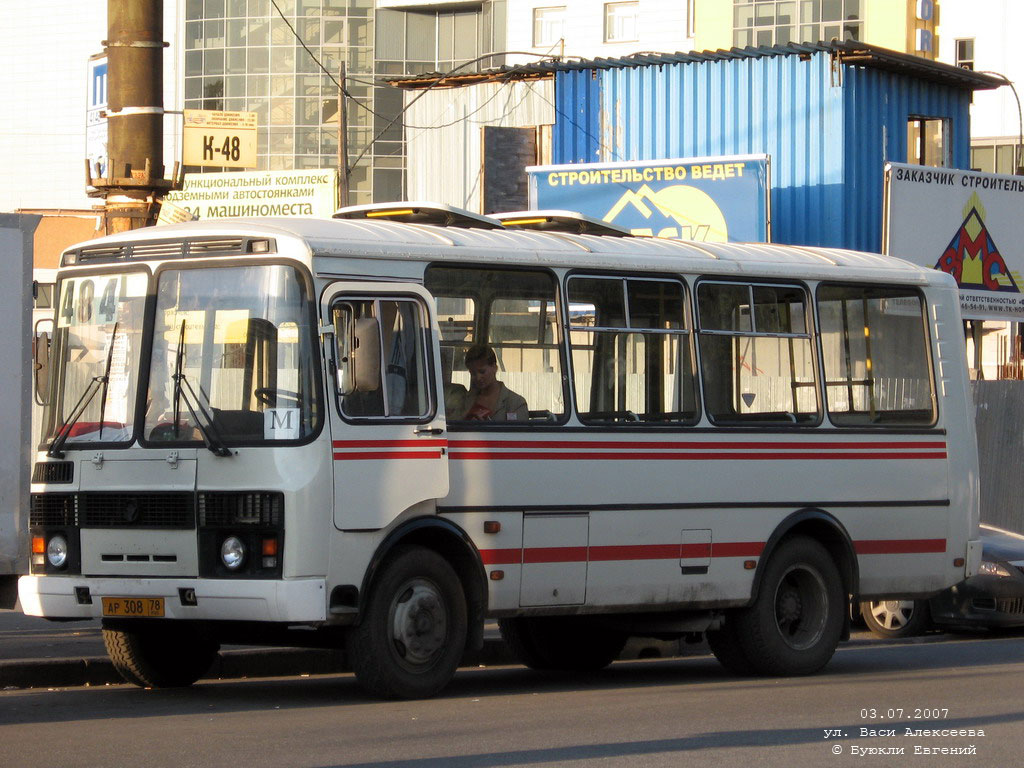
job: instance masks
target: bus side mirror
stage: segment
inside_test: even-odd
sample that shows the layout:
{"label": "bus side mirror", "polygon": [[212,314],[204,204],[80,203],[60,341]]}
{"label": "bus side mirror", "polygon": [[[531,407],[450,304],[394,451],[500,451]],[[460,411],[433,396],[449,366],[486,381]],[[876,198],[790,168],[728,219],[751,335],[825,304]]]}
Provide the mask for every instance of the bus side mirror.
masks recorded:
{"label": "bus side mirror", "polygon": [[376,318],[353,319],[352,307],[344,306],[335,311],[335,337],[337,341],[337,381],[338,393],[344,397],[355,392],[369,392],[378,390],[380,386],[380,332]]}
{"label": "bus side mirror", "polygon": [[42,406],[47,405],[48,401],[49,370],[50,360],[50,335],[47,331],[33,335],[33,369],[35,396],[36,404]]}
{"label": "bus side mirror", "polygon": [[354,342],[352,346],[353,380],[355,391],[366,392],[372,392],[380,388],[381,353],[380,348],[380,332],[378,323],[375,318],[363,318],[356,321],[353,325]]}

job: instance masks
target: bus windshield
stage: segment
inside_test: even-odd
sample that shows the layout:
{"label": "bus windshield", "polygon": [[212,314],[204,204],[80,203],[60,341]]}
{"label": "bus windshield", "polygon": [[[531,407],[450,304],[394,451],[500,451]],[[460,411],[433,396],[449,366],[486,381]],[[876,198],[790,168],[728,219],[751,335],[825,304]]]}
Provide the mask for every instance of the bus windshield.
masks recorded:
{"label": "bus windshield", "polygon": [[158,272],[152,354],[143,438],[147,441],[203,442],[217,444],[254,444],[266,441],[301,440],[313,434],[320,418],[314,372],[312,317],[307,283],[294,267],[282,265],[249,265],[211,268],[172,268]]}
{"label": "bus windshield", "polygon": [[132,440],[148,278],[144,271],[72,276],[60,281],[52,392],[46,421],[50,436],[60,435],[61,442],[126,442]]}

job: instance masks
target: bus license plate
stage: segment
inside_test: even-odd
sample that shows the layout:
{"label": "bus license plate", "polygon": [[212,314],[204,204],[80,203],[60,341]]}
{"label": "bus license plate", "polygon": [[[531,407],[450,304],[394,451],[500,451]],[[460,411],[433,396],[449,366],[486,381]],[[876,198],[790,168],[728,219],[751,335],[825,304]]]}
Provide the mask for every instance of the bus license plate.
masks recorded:
{"label": "bus license plate", "polygon": [[102,603],[103,615],[115,617],[164,617],[164,598],[136,597],[102,597]]}

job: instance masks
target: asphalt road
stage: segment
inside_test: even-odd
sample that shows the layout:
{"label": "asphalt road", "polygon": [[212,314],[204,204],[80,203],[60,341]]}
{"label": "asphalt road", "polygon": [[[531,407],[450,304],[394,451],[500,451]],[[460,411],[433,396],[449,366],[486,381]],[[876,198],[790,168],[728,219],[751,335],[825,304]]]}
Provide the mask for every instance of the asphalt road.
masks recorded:
{"label": "asphalt road", "polygon": [[38,617],[26,616],[18,611],[0,610],[0,661],[30,659],[50,659],[77,656],[105,656],[105,651],[100,629],[100,620],[68,622],[54,622]]}
{"label": "asphalt road", "polygon": [[[842,647],[824,673],[805,678],[742,679],[728,676],[710,656],[617,663],[603,674],[583,677],[541,675],[518,667],[462,670],[440,698],[415,702],[377,702],[365,697],[350,675],[208,682],[184,690],[154,691],[123,686],[0,691],[0,765],[9,768],[49,766],[236,766],[257,767],[400,766],[439,768],[606,765],[611,766],[805,766],[891,765],[1020,766],[1024,719],[1024,638],[1015,636],[985,639],[936,636],[920,642],[858,642]],[[975,750],[976,754],[914,754],[915,748]],[[945,731],[940,735],[906,736],[906,727]],[[894,728],[895,735],[863,735],[860,728]],[[855,749],[904,750],[904,754],[857,754]]]}

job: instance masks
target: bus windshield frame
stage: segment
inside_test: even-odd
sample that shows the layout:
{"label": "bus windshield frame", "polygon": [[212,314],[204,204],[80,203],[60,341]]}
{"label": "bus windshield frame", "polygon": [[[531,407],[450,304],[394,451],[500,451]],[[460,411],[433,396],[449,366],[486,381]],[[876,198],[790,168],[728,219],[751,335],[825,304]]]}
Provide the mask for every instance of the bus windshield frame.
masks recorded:
{"label": "bus windshield frame", "polygon": [[146,324],[145,311],[149,285],[149,272],[142,267],[117,271],[81,272],[62,276],[59,282],[51,370],[50,394],[44,415],[43,442],[53,444],[58,438],[65,445],[121,445],[130,443],[134,437],[141,364],[143,357]]}
{"label": "bus windshield frame", "polygon": [[192,445],[245,446],[305,443],[314,438],[323,425],[323,403],[312,286],[308,277],[296,264],[261,261],[198,265],[177,263],[163,266],[155,273],[152,347],[146,384],[146,413],[142,422],[141,443],[147,446]]}

